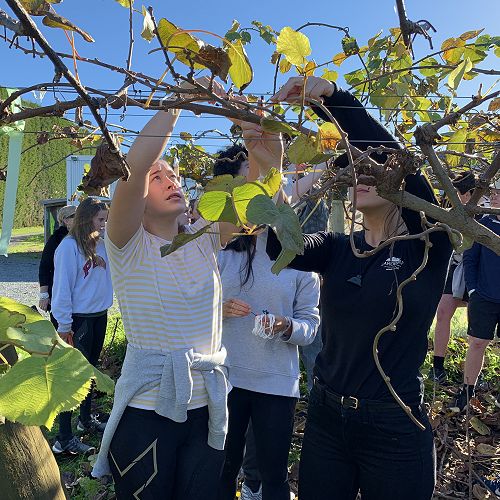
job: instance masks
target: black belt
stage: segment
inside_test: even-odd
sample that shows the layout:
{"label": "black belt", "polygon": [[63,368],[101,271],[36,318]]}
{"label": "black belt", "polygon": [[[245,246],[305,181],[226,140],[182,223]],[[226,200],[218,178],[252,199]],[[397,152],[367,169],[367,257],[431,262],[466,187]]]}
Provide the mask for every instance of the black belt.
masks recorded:
{"label": "black belt", "polygon": [[314,377],[314,386],[320,391],[322,403],[335,407],[349,408],[356,410],[362,407],[370,407],[382,409],[390,409],[401,408],[396,402],[387,402],[357,398],[353,396],[345,396],[337,394],[329,389],[326,385],[322,384],[317,377]]}

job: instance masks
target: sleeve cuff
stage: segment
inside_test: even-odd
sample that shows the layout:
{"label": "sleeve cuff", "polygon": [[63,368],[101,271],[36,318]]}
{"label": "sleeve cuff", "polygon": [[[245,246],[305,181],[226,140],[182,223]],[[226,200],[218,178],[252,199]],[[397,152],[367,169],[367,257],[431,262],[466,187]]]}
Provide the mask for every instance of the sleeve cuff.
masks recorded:
{"label": "sleeve cuff", "polygon": [[58,324],[58,328],[57,329],[58,333],[65,333],[71,331],[72,324],[71,323],[69,324]]}

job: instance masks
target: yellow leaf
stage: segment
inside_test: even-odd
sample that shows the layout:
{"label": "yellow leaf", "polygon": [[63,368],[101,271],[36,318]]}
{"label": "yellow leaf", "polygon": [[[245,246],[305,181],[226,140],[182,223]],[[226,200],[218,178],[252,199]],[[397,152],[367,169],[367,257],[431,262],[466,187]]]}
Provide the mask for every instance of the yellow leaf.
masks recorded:
{"label": "yellow leaf", "polygon": [[338,78],[338,72],[331,70],[326,69],[323,71],[322,78],[333,82],[335,82]]}
{"label": "yellow leaf", "polygon": [[302,33],[296,31],[289,27],[284,27],[280,32],[277,39],[277,52],[282,53],[291,64],[298,66],[305,64],[307,56],[311,54],[311,49],[308,37]]}
{"label": "yellow leaf", "polygon": [[453,90],[457,89],[465,74],[469,72],[472,68],[472,63],[468,57],[461,63],[449,74],[447,83]]}
{"label": "yellow leaf", "polygon": [[484,31],[484,28],[479,30],[474,30],[465,32],[459,37],[460,39],[465,41],[476,37],[483,31]]}
{"label": "yellow leaf", "polygon": [[242,43],[240,39],[228,44],[228,53],[231,63],[229,70],[229,74],[234,84],[241,90],[242,90],[250,84],[253,78],[253,71]]}
{"label": "yellow leaf", "polygon": [[340,53],[334,56],[332,60],[335,65],[339,66],[350,56],[348,56],[343,52]]}
{"label": "yellow leaf", "polygon": [[339,142],[343,139],[342,138],[336,126],[332,123],[326,122],[319,127],[320,148],[322,152],[329,150],[331,151],[335,151]]}
{"label": "yellow leaf", "polygon": [[169,51],[176,53],[182,52],[185,49],[190,50],[192,52],[197,53],[202,45],[199,40],[188,33],[177,33],[182,30],[163,17],[158,24],[158,31],[161,42]]}
{"label": "yellow leaf", "polygon": [[130,8],[132,3],[133,6],[133,1],[135,0],[116,0],[119,4],[126,8]]}
{"label": "yellow leaf", "polygon": [[313,76],[316,68],[316,64],[314,60],[310,60],[312,61],[308,61],[304,69],[304,72],[306,76]]}
{"label": "yellow leaf", "polygon": [[455,64],[459,61],[462,56],[464,49],[465,41],[458,38],[449,38],[442,43],[441,50],[444,50],[442,56],[447,62],[451,64]]}
{"label": "yellow leaf", "polygon": [[279,65],[279,69],[282,74],[286,73],[290,70],[292,66],[290,62],[286,59],[281,59]]}
{"label": "yellow leaf", "polygon": [[500,97],[498,98],[496,98],[489,102],[488,111],[495,111],[499,109],[500,109]]}
{"label": "yellow leaf", "polygon": [[94,42],[92,36],[74,24],[70,21],[54,12],[47,12],[45,16],[41,22],[46,26],[55,28],[59,28],[70,31],[74,31],[82,36],[84,40],[90,43]]}

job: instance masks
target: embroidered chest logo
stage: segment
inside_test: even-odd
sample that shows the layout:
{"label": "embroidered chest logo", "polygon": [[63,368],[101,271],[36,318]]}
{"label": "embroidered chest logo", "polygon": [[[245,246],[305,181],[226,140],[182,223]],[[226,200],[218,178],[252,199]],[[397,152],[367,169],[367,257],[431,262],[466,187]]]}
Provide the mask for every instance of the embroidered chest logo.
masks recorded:
{"label": "embroidered chest logo", "polygon": [[402,259],[398,257],[390,257],[386,259],[386,260],[382,265],[382,267],[389,271],[398,270],[401,268],[404,263]]}

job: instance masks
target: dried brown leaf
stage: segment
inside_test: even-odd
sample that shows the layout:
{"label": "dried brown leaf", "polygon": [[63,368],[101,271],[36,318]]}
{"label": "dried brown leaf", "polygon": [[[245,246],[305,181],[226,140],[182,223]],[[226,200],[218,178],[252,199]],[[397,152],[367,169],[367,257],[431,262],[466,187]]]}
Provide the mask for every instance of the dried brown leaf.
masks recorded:
{"label": "dried brown leaf", "polygon": [[231,66],[231,61],[227,53],[222,48],[218,48],[210,45],[205,45],[200,48],[198,53],[194,54],[193,61],[206,67],[216,76],[218,76],[225,82],[227,82],[227,78],[230,66]]}
{"label": "dried brown leaf", "polygon": [[103,142],[97,149],[95,156],[92,158],[89,172],[83,176],[82,183],[78,189],[89,195],[108,196],[100,194],[108,190],[106,188],[115,181],[123,176],[123,172],[122,163],[117,153],[111,152],[107,142]]}

